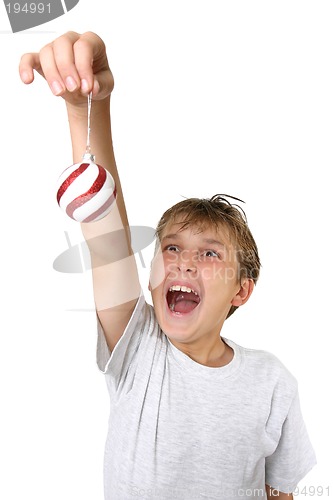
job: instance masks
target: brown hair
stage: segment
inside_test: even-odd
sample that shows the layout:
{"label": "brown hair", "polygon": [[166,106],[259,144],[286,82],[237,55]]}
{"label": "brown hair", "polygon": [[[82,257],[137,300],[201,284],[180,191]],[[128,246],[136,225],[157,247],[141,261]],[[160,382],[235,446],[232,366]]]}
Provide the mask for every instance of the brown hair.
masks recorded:
{"label": "brown hair", "polygon": [[[228,230],[229,236],[236,252],[239,269],[239,282],[244,278],[252,279],[255,285],[259,277],[260,267],[261,266],[257,246],[248,225],[245,213],[238,205],[229,202],[226,197],[242,202],[242,200],[226,195],[218,194],[209,199],[190,198],[182,201],[169,208],[162,216],[156,228],[156,235],[160,241],[162,234],[167,225],[175,223],[180,223],[180,231],[188,227],[199,226],[202,231],[206,225],[215,226],[216,230],[222,227]],[[227,318],[237,309],[237,306],[231,306]]]}

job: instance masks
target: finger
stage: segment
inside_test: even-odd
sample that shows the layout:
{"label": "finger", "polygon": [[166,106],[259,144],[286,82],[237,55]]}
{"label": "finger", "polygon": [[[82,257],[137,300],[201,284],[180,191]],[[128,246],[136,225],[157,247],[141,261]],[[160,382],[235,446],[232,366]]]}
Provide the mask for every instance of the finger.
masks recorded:
{"label": "finger", "polygon": [[40,64],[45,78],[53,94],[57,96],[62,94],[66,91],[66,87],[60,74],[56,63],[52,44],[49,44],[41,49],[39,56],[40,60]]}
{"label": "finger", "polygon": [[80,78],[75,64],[74,51],[73,47],[75,43],[80,37],[79,33],[69,32],[55,40],[52,44],[55,62],[63,84],[68,91],[73,92],[81,87],[81,83]]}
{"label": "finger", "polygon": [[86,94],[93,90],[94,96],[98,91],[99,85],[95,82],[98,80],[100,71],[108,68],[105,45],[101,38],[93,32],[86,32],[78,39],[74,45],[74,51],[75,63],[81,82],[81,91]]}
{"label": "finger", "polygon": [[93,45],[93,42],[87,34],[83,34],[80,39],[76,41],[73,48],[74,52],[75,65],[79,76],[80,82],[81,91],[86,94],[92,91],[94,83],[93,64],[94,58],[94,54],[96,50]]}
{"label": "finger", "polygon": [[34,78],[34,69],[40,73],[44,76],[41,68],[40,61],[38,53],[25,53],[21,58],[19,65],[19,72],[22,82],[29,84],[33,82]]}

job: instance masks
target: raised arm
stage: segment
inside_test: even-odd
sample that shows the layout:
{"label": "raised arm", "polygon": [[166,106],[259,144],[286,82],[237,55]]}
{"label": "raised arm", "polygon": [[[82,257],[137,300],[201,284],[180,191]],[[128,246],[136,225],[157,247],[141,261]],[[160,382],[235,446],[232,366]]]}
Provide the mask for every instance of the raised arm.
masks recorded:
{"label": "raised arm", "polygon": [[19,69],[22,81],[28,85],[34,81],[34,70],[43,76],[49,85],[54,95],[63,97],[66,102],[73,152],[73,163],[80,162],[86,147],[87,125],[87,95],[93,90],[93,102],[91,114],[91,148],[97,162],[109,170],[116,183],[117,191],[116,207],[104,218],[97,222],[81,224],[83,234],[88,244],[91,256],[95,303],[97,312],[105,333],[108,346],[112,350],[122,334],[131,315],[140,292],[140,287],[136,263],[131,247],[128,219],[113,150],[110,114],[110,97],[114,82],[108,63],[104,42],[96,34],[88,32],[81,35],[74,32],[68,32],[42,48],[39,53],[29,53],[22,56]]}

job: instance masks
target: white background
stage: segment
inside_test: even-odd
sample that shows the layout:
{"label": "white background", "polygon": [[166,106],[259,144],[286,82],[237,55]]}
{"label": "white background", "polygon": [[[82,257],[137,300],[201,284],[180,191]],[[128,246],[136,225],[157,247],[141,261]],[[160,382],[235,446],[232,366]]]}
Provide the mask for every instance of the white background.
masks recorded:
{"label": "white background", "polygon": [[[332,162],[333,112],[332,29],[333,4],[329,1],[206,1],[82,0],[71,12],[56,20],[22,33],[11,34],[4,6],[0,5],[1,103],[1,279],[0,373],[1,395],[0,451],[1,465],[0,498],[7,500],[32,498],[36,500],[103,499],[102,476],[104,440],[107,432],[108,398],[103,376],[95,367],[95,321],[90,273],[66,274],[55,272],[52,261],[67,248],[66,231],[73,246],[83,240],[78,225],[62,214],[55,201],[55,185],[58,175],[72,163],[67,121],[63,100],[54,97],[38,74],[34,85],[26,86],[20,82],[17,69],[21,53],[35,51],[67,30],[95,31],[105,40],[116,84],[112,100],[112,117],[114,144],[131,224],[154,227],[163,211],[183,197],[208,197],[220,192],[243,198],[250,226],[258,244],[263,265],[261,277],[251,300],[224,325],[224,335],[247,347],[266,349],[277,354],[298,379],[304,417],[319,462],[299,486],[333,488],[331,461],[332,431],[332,349],[332,236],[332,182],[328,180]],[[145,290],[153,245],[143,250],[146,269],[138,262]]]}

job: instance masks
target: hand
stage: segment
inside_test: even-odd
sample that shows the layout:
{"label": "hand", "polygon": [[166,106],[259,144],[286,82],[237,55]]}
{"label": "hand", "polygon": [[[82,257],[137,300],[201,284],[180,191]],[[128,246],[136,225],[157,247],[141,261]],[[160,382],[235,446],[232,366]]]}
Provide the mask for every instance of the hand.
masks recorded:
{"label": "hand", "polygon": [[99,36],[91,32],[80,34],[73,32],[68,32],[42,48],[39,53],[28,53],[23,55],[20,62],[19,69],[21,79],[26,85],[34,82],[34,70],[44,77],[54,95],[63,97],[68,104],[78,106],[87,105],[87,96],[92,90],[94,99],[99,100],[105,99],[112,91],[114,84],[113,76],[108,64],[105,45]]}

